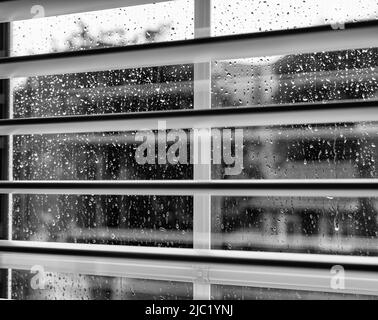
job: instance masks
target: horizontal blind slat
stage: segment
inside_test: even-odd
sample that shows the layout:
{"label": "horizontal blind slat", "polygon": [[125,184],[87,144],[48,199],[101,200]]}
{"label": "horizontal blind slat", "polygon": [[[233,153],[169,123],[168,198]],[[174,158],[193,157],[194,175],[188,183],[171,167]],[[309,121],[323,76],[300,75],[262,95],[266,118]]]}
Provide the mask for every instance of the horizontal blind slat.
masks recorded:
{"label": "horizontal blind slat", "polygon": [[184,195],[207,194],[218,196],[296,196],[319,197],[378,197],[378,179],[330,179],[316,180],[312,179],[304,180],[254,180],[214,180],[207,182],[188,180],[163,180],[109,181],[18,181],[4,181],[0,182],[0,193],[29,194],[76,194],[147,195]]}
{"label": "horizontal blind slat", "polygon": [[40,0],[36,1],[24,0],[15,0],[11,1],[0,1],[0,23],[22,20],[33,19],[36,13],[32,9],[33,5],[42,6],[44,11],[43,14],[46,17],[94,11],[109,9],[132,6],[156,3],[166,1],[174,1],[172,0],[94,0],[67,0],[63,1],[59,0]]}
{"label": "horizontal blind slat", "polygon": [[[51,272],[76,273],[85,275],[126,277],[131,278],[189,282],[198,280],[199,271],[203,271],[207,279],[212,284],[221,284],[230,285],[290,289],[326,292],[335,292],[330,286],[331,273],[329,269],[301,268],[294,268],[288,267],[251,265],[247,267],[243,265],[209,264],[160,260],[156,261],[141,259],[126,259],[97,257],[94,264],[94,257],[57,255],[0,252],[0,268],[6,268],[29,271],[34,265],[43,265],[46,272]],[[378,295],[377,277],[375,272],[347,270],[344,293],[367,294]]]}
{"label": "horizontal blind slat", "polygon": [[10,252],[71,255],[78,256],[113,257],[136,259],[178,261],[186,261],[206,263],[219,263],[223,264],[236,263],[251,265],[261,265],[322,268],[329,268],[335,265],[343,265],[346,269],[355,270],[363,270],[378,271],[378,257],[335,255],[270,252],[244,251],[222,250],[190,249],[154,247],[132,246],[118,246],[104,245],[59,243],[45,242],[0,240],[0,252]]}
{"label": "horizontal blind slat", "polygon": [[191,63],[199,63],[217,60],[257,57],[329,51],[378,47],[378,22],[372,22],[349,24],[345,30],[334,30],[329,26],[315,27],[299,29],[217,37],[157,43],[81,51],[8,58],[0,59],[0,79],[16,77],[22,77],[95,71],[182,64]]}

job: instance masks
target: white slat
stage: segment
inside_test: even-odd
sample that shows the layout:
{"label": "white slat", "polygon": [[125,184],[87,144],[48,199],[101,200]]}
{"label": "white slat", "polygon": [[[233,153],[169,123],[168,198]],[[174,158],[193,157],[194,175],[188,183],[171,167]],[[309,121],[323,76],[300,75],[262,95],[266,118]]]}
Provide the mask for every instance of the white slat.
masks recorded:
{"label": "white slat", "polygon": [[36,15],[36,11],[32,10],[32,8],[38,9],[39,6],[43,8],[43,14],[45,17],[61,15],[94,11],[109,9],[132,6],[168,1],[173,1],[171,0],[92,0],[67,0],[63,1],[59,0],[40,0],[36,1],[24,0],[14,0],[12,1],[4,1],[0,2],[0,23],[22,20],[32,19]]}
{"label": "white slat", "polygon": [[218,60],[268,56],[329,51],[365,48],[372,47],[378,47],[378,26],[366,26],[362,27],[342,30],[333,30],[330,26],[328,30],[308,31],[301,33],[267,33],[262,36],[242,37],[229,37],[228,41],[182,42],[177,44],[152,46],[148,45],[140,45],[131,50],[118,51],[106,50],[101,53],[69,56],[69,57],[51,54],[48,58],[31,60],[13,59],[0,63],[0,78],[22,77],[44,75],[106,70],[191,63],[198,63]]}

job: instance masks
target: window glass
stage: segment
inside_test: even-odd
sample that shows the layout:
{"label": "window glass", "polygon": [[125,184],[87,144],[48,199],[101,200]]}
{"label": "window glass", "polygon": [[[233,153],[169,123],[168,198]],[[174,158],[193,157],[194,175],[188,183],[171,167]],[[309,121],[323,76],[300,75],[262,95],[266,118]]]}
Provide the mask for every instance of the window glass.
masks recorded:
{"label": "window glass", "polygon": [[192,247],[193,239],[192,229],[193,213],[192,197],[164,196],[131,196],[109,195],[54,195],[32,194],[18,194],[13,196],[12,240],[76,243],[104,244],[119,245],[135,245],[169,247]]}
{"label": "window glass", "polygon": [[[216,179],[340,179],[377,178],[377,123],[334,123],[236,128],[213,128],[211,178]],[[159,201],[140,196],[14,195],[13,202],[14,238],[70,242],[131,243],[159,245],[191,246],[193,197],[161,197]],[[376,99],[378,94],[377,74],[378,54],[376,48],[252,58],[211,62],[211,108],[260,106],[268,105]],[[12,79],[12,117],[20,118],[194,109],[194,65],[188,64],[156,67],[113,70]],[[150,150],[154,156],[140,164],[136,155],[139,145],[135,132],[113,132],[17,135],[11,137],[11,178],[18,180],[192,180],[196,169],[191,160],[193,152],[189,122],[181,136],[183,159],[175,149],[173,162],[160,162],[156,130],[143,153],[145,157]],[[57,17],[36,19],[12,23],[13,56],[66,51],[193,38],[193,1],[180,0],[154,4]],[[322,11],[323,1],[240,1],[230,2],[214,0],[212,4],[212,35],[219,35],[303,27],[315,25],[372,19],[377,17],[376,2],[348,1],[341,4],[349,13],[337,11],[342,2],[332,0],[326,5],[335,6],[326,12]],[[350,205],[341,201],[331,205],[310,199],[247,200],[213,197],[213,214],[220,221],[213,230],[216,248],[235,248],[227,237],[245,229],[254,228],[248,212],[263,212],[263,216],[275,215],[268,203],[273,202],[286,213],[289,203],[298,216],[305,217],[311,206],[313,219],[285,229],[284,233],[297,232],[302,242],[285,250],[327,252],[318,242],[308,244],[303,235],[316,228],[316,238],[321,232],[315,221],[323,219],[326,225],[336,232],[332,207]],[[361,247],[352,241],[375,237],[373,232],[376,216],[375,201],[355,199],[349,209],[337,216],[352,225],[345,234],[353,249],[337,248],[336,253],[372,254],[370,247]],[[138,228],[177,234],[176,243],[171,238],[137,237],[134,231]],[[271,237],[274,250],[282,250],[270,228],[258,230],[259,237]],[[244,240],[236,248],[258,248]],[[137,218],[120,222],[125,215]],[[371,218],[365,227],[364,215]],[[80,219],[88,222],[89,227],[81,223]],[[148,215],[154,211],[155,221]],[[126,228],[129,239],[123,238]],[[100,238],[105,231],[107,239]],[[114,232],[116,239],[108,238]],[[70,234],[72,225],[76,233]]]}
{"label": "window glass", "polygon": [[193,19],[194,7],[193,0],[178,0],[142,5],[83,13],[39,18],[21,21],[12,22],[12,31],[13,45],[11,55],[17,56],[80,50],[109,47],[155,42],[188,39],[193,37]]}
{"label": "window glass", "polygon": [[213,129],[213,158],[212,175],[213,179],[332,179],[373,178],[377,177],[376,163],[378,159],[377,147],[378,143],[377,138],[378,127],[376,123],[344,123],[304,125],[278,126]]}
{"label": "window glass", "polygon": [[[371,196],[244,196],[195,196],[92,194],[13,194],[0,196],[1,215],[0,238],[25,241],[187,248],[197,247],[203,238],[211,238],[210,248],[218,250],[259,251],[366,256],[377,256],[378,198]],[[212,128],[211,163],[206,172],[194,163],[194,123],[185,123],[173,140],[166,137],[172,131],[163,129],[138,132],[127,130],[101,132],[102,128],[82,133],[69,132],[56,134],[16,134],[0,139],[1,179],[19,181],[65,181],[192,180],[211,176],[210,180],[361,179],[377,179],[378,125],[367,120],[359,123],[328,122],[315,124]],[[360,48],[351,50],[320,52],[211,61],[200,64],[211,69],[209,79],[192,64],[184,64],[52,75],[10,79],[3,83],[0,93],[11,88],[11,107],[9,118],[33,118],[197,109],[204,106],[196,98],[211,96],[210,108],[262,107],[269,105],[285,105],[378,100],[378,48]],[[194,38],[194,0],[178,0],[115,9],[11,22],[11,57],[34,55],[190,39]],[[378,19],[378,2],[374,0],[295,0],[239,1],[211,0],[211,36],[217,36],[328,25],[330,29],[344,29],[344,23]],[[5,297],[9,291],[14,299],[193,299],[193,283],[75,273],[75,271],[46,273],[45,289],[34,289],[31,270],[4,269],[0,268],[0,297]],[[303,299],[374,298],[367,295],[211,284],[211,299]],[[197,231],[199,218],[203,215],[211,221],[211,230],[205,235]],[[211,200],[210,212],[203,211],[205,200]]]}
{"label": "window glass", "polygon": [[[159,131],[117,132],[70,134],[25,135],[13,137],[13,180],[174,180],[191,179],[193,175],[193,168],[190,161],[191,150],[190,145],[190,132],[181,131],[181,135],[168,141],[169,135],[175,132]],[[159,150],[159,145],[164,146],[165,142],[165,155]]]}
{"label": "window glass", "polygon": [[16,78],[11,80],[13,96],[13,118],[19,118],[98,114],[187,109],[193,109],[193,65],[174,65],[170,66],[80,73],[23,78]]}
{"label": "window glass", "polygon": [[377,48],[313,53],[231,60],[216,61],[212,63],[212,108],[226,107],[261,106],[267,105],[340,101],[376,100],[378,96],[377,68],[378,62],[378,52]]}
{"label": "window glass", "polygon": [[320,300],[376,300],[377,296],[354,294],[341,293],[333,292],[323,292],[299,290],[293,290],[277,288],[265,288],[241,286],[221,285],[211,285],[211,298],[215,300]]}
{"label": "window glass", "polygon": [[[167,41],[194,38],[194,0],[177,0],[143,5],[51,17],[38,18],[13,22],[12,29],[14,44],[12,51],[13,56],[69,51],[143,43],[158,41]],[[319,25],[331,25],[338,28],[344,23],[371,20],[378,19],[378,3],[374,0],[318,0],[314,1],[288,0],[283,2],[278,0],[258,1],[240,0],[231,2],[226,0],[211,0],[211,35],[213,36],[298,28]]]}
{"label": "window glass", "polygon": [[54,272],[46,272],[44,275],[44,289],[33,288],[34,283],[32,279],[34,275],[28,270],[17,270],[13,269],[11,274],[12,276],[12,299],[19,300],[183,300],[192,299],[193,295],[193,285],[190,283],[167,281],[144,279],[136,279],[121,277],[113,277],[94,275]]}
{"label": "window glass", "polygon": [[[309,103],[319,102],[376,100],[378,96],[378,77],[377,73],[378,53],[377,48],[365,49],[243,59],[214,61],[211,65],[211,108],[230,107],[249,107],[282,104]],[[13,117],[17,118],[130,112],[187,109],[194,108],[194,86],[193,65],[180,65],[68,74],[11,79],[11,85],[13,96]]]}
{"label": "window glass", "polygon": [[118,245],[133,245],[173,247],[191,247],[193,238],[192,231],[192,197],[164,196],[131,196],[109,195],[31,195],[23,194],[13,196],[13,218],[12,232],[13,240],[75,243],[109,244]]}
{"label": "window glass", "polygon": [[212,199],[213,224],[212,245],[214,249],[264,251],[289,252],[324,254],[361,255],[378,256],[377,246],[378,236],[377,232],[378,222],[378,199],[363,197],[277,197],[214,197]]}
{"label": "window glass", "polygon": [[7,284],[8,286],[7,276],[8,274],[7,269],[4,269],[0,268],[0,299],[5,299],[7,296]]}
{"label": "window glass", "polygon": [[[321,179],[376,178],[377,146],[378,142],[375,133],[378,129],[375,123],[335,124],[327,124],[237,128],[218,128],[212,130],[212,179]],[[193,179],[193,153],[194,143],[192,130],[167,130],[167,131],[119,132],[67,134],[53,134],[13,136],[13,179],[18,180],[140,180],[163,179],[170,180]],[[159,150],[159,146],[164,147],[164,154]],[[199,159],[200,164],[205,160]]]}
{"label": "window glass", "polygon": [[342,23],[378,19],[378,3],[374,0],[284,0],[286,1],[276,0],[255,1],[245,0],[230,1],[224,0],[212,0],[212,35],[217,36],[224,35],[287,29],[301,28],[320,25],[334,25],[334,27],[342,26]]}

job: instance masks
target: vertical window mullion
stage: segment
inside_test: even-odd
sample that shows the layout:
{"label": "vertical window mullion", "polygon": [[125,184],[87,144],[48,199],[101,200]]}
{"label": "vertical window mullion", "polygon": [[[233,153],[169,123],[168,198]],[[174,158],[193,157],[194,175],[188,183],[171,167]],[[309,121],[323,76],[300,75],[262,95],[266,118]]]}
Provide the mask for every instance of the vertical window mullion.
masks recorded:
{"label": "vertical window mullion", "polygon": [[[211,249],[211,195],[195,195],[193,205],[193,245],[194,249]],[[201,128],[201,130],[194,130],[193,137],[194,143],[199,143],[194,149],[193,160],[194,158],[194,180],[208,181],[211,180],[211,128]],[[209,62],[194,64],[194,109],[211,109],[211,63]],[[196,38],[210,36],[211,24],[210,20],[211,0],[195,0],[194,19],[194,32]],[[210,284],[205,280],[203,276],[207,272],[202,271],[199,278],[194,283],[194,299],[210,300]]]}

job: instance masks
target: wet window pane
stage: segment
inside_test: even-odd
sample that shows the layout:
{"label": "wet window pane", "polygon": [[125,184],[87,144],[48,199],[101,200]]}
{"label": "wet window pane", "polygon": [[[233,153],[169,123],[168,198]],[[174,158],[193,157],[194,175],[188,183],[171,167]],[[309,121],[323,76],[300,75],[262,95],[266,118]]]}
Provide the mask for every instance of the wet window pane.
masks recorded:
{"label": "wet window pane", "polygon": [[213,130],[213,156],[212,179],[322,179],[377,178],[376,162],[378,158],[377,147],[378,142],[377,138],[378,128],[376,123],[365,123],[300,125],[219,129]]}
{"label": "wet window pane", "polygon": [[375,100],[378,96],[377,68],[378,62],[378,52],[377,48],[313,53],[281,56],[263,57],[222,61],[216,61],[212,63],[212,108],[227,107],[260,106],[268,105],[338,101],[365,100]]}
{"label": "wet window pane", "polygon": [[131,196],[109,195],[58,195],[18,194],[13,196],[12,240],[76,243],[105,244],[114,245],[133,245],[190,248],[193,243],[193,197],[161,196]]}
{"label": "wet window pane", "polygon": [[153,280],[147,279],[135,279],[123,277],[113,277],[94,275],[68,273],[48,272],[44,273],[44,289],[39,289],[38,286],[33,286],[34,283],[32,279],[35,275],[28,270],[12,270],[12,299],[19,300],[123,300],[183,300],[192,299],[193,295],[193,287],[192,283]]}
{"label": "wet window pane", "polygon": [[8,273],[7,269],[1,269],[0,267],[0,299],[4,299],[7,298],[8,284],[8,280],[7,275],[8,277]]}
{"label": "wet window pane", "polygon": [[[213,129],[211,178],[216,179],[337,179],[377,178],[377,123],[364,122]],[[249,250],[279,250],[283,251],[370,255],[375,254],[376,203],[374,199],[266,198],[212,197],[213,248]],[[193,197],[110,196],[72,195],[13,195],[13,239],[22,240],[192,247]],[[323,52],[211,62],[211,108],[358,100],[375,100],[378,96],[377,72],[378,52],[376,48]],[[20,118],[194,109],[194,65],[187,64],[167,66],[67,74],[11,79],[13,101],[11,117]],[[159,148],[155,132],[146,152],[153,150],[153,157],[140,164],[136,156],[138,145],[135,132],[115,132],[15,135],[1,145],[4,155],[9,146],[13,180],[192,180],[196,169],[192,162],[193,151],[189,129],[184,129],[183,158],[174,153],[176,162],[159,162]],[[13,56],[77,50],[193,38],[193,1],[175,1],[74,15],[13,22]],[[230,2],[214,0],[212,4],[212,36],[219,35],[296,28],[317,25],[359,21],[377,18],[377,3],[373,1],[327,1],[328,10],[323,12],[324,1],[240,1]],[[5,155],[0,158],[6,168],[7,159]],[[3,227],[0,236],[6,237]]]}
{"label": "wet window pane", "polygon": [[[159,158],[158,142],[160,131],[150,132],[113,132],[99,133],[36,135],[14,136],[13,141],[13,180],[173,180],[191,179],[193,175],[193,168],[190,163],[190,143],[181,143],[179,150],[186,155],[186,161],[178,162],[167,161],[167,156],[163,159]],[[175,144],[173,140],[166,145],[167,151]],[[188,142],[191,137],[183,131]]]}
{"label": "wet window pane", "polygon": [[[161,41],[168,41],[194,38],[194,0],[177,0],[136,6],[74,14],[12,22],[12,30],[14,41],[12,52],[13,56],[89,49]],[[333,0],[329,1],[321,0],[312,1],[290,0],[282,2],[278,0],[259,1],[241,0],[237,1],[211,0],[211,35],[213,36],[298,28],[321,25],[330,25],[334,28],[342,27],[343,23],[370,20],[378,19],[378,5],[375,0]],[[24,41],[30,38],[34,41]]]}
{"label": "wet window pane", "polygon": [[322,25],[331,25],[335,28],[347,22],[354,22],[368,20],[373,20],[378,18],[378,3],[374,0],[287,0],[283,1],[279,0],[254,1],[246,0],[229,1],[223,0],[212,0],[212,32],[214,36],[276,30],[292,29]]}
{"label": "wet window pane", "polygon": [[[378,129],[376,123],[357,123],[353,124],[328,124],[212,129],[213,156],[212,179],[320,179],[373,178],[377,177],[376,163],[377,159],[377,135]],[[110,180],[193,179],[193,134],[191,130],[182,131],[181,140],[166,141],[165,156],[161,159],[158,146],[163,144],[159,137],[160,132],[141,133],[152,139],[143,141],[137,140],[135,132],[120,132],[13,136],[13,179],[18,180]],[[175,150],[174,156],[170,154],[169,150]],[[168,130],[167,135],[177,132]]]}
{"label": "wet window pane", "polygon": [[99,114],[166,110],[193,109],[193,65],[174,65],[169,66],[95,72],[80,73],[23,78],[16,78],[11,80],[13,95],[13,118],[19,118]]}
{"label": "wet window pane", "polygon": [[113,9],[58,16],[39,18],[12,23],[12,32],[13,42],[12,55],[16,56],[79,50],[119,46],[155,42],[188,39],[193,37],[193,15],[194,9],[193,0],[181,0],[177,1],[171,1]]}
{"label": "wet window pane", "polygon": [[[95,194],[70,190],[62,194],[0,194],[0,239],[37,242],[76,244],[142,246],[198,249],[202,239],[211,240],[203,244],[215,250],[260,251],[335,255],[378,256],[378,199],[375,195],[349,196],[305,195],[267,196],[160,195]],[[327,123],[224,128],[204,128],[212,134],[209,163],[204,163],[206,170],[194,163],[194,123],[184,123],[181,132],[162,129],[139,132],[126,128],[88,128],[88,132],[76,133],[67,128],[67,133],[11,135],[0,139],[0,180],[23,181],[58,181],[199,180],[231,180],[340,179],[376,179],[378,124],[368,120],[358,123]],[[10,107],[0,114],[0,118],[35,118],[211,108],[263,107],[269,105],[285,105],[374,100],[378,99],[378,49],[373,47],[330,52],[317,52],[202,62],[200,68],[194,64],[141,67],[133,64],[132,69],[108,70],[18,78],[1,81],[0,95],[5,106],[10,99]],[[293,0],[239,1],[211,0],[211,28],[195,25],[194,0],[179,0],[54,17],[44,17],[11,23],[11,48],[1,45],[0,56],[8,49],[13,57],[192,39],[194,35],[217,36],[327,25],[328,30],[343,29],[345,23],[378,19],[378,2],[374,0]],[[152,299],[157,300],[192,299],[207,292],[205,297],[213,299],[374,299],[364,287],[370,279],[364,278],[365,284],[355,290],[366,294],[349,294],[356,286],[340,294],[325,286],[314,287],[306,283],[297,287],[285,280],[275,283],[272,270],[257,272],[254,265],[239,272],[236,267],[227,274],[228,265],[202,267],[180,264],[168,269],[162,260],[150,263],[141,262],[143,272],[133,260],[134,274],[124,274],[124,265],[93,256],[94,268],[88,260],[60,266],[56,255],[53,270],[45,273],[43,288],[36,288],[32,270],[27,270],[27,265],[17,253],[15,267],[4,258],[0,267],[0,298],[27,299]],[[247,280],[247,273],[261,276],[265,271],[269,282]],[[316,278],[307,265],[296,277],[302,281],[304,277]],[[225,279],[210,280],[218,271]],[[274,271],[287,277],[282,266]],[[149,137],[141,144],[140,133]],[[295,274],[300,268],[287,267]],[[111,266],[118,264],[118,274]],[[173,140],[166,136],[174,132]],[[200,224],[210,220],[210,226]],[[11,88],[11,96],[4,95]]]}
{"label": "wet window pane", "polygon": [[214,249],[288,252],[325,254],[359,255],[377,256],[378,231],[378,198],[317,197],[213,197],[212,199],[213,225],[212,243]]}
{"label": "wet window pane", "polygon": [[298,290],[294,290],[275,288],[268,288],[248,287],[224,285],[211,285],[211,298],[215,300],[320,300],[377,300],[376,296],[330,292],[322,292]]}

